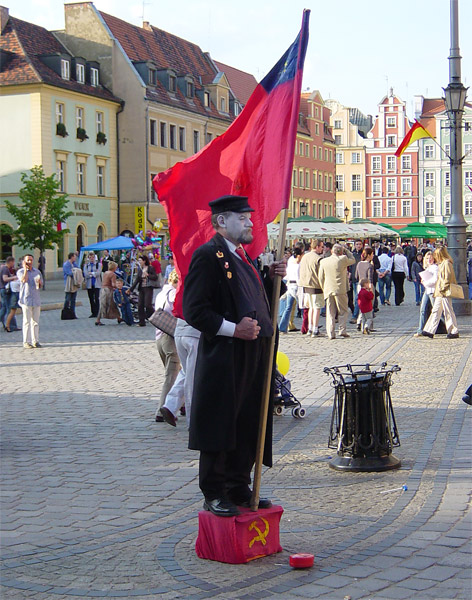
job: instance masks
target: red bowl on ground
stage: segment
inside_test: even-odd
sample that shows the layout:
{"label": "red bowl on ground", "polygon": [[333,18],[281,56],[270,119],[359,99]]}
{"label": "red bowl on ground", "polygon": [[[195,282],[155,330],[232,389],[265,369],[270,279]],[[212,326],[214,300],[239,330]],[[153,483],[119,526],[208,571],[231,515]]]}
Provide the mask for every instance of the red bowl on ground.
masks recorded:
{"label": "red bowl on ground", "polygon": [[296,568],[311,568],[314,564],[314,555],[305,553],[295,554],[290,556],[289,563],[291,567]]}

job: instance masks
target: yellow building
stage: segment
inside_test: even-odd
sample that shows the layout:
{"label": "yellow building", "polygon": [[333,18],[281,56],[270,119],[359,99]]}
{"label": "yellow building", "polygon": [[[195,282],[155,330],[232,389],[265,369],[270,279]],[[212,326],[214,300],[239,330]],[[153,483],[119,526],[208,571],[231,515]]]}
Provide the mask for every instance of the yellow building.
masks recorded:
{"label": "yellow building", "polygon": [[[101,83],[101,64],[76,55],[52,33],[41,27],[9,16],[8,9],[2,7],[0,48],[2,67],[0,73],[0,124],[3,152],[0,168],[0,222],[15,227],[16,223],[6,209],[3,199],[18,203],[22,172],[28,172],[34,165],[41,165],[46,175],[56,174],[62,191],[70,195],[67,210],[74,212],[66,224],[71,233],[65,235],[63,246],[46,252],[46,273],[50,276],[59,275],[67,253],[88,244],[116,235],[118,224],[116,115],[120,107],[120,101]],[[2,258],[11,253],[17,257],[25,250],[13,248],[9,239],[4,236],[1,241]]]}
{"label": "yellow building", "polygon": [[365,137],[372,125],[372,117],[366,117],[357,109],[345,107],[337,101],[330,99],[325,102],[331,112],[330,121],[332,128],[336,149],[336,217],[343,219],[365,218],[366,212],[366,166]]}
{"label": "yellow building", "polygon": [[[103,79],[112,92],[124,100],[124,110],[118,114],[119,151],[119,233],[138,234],[137,212],[144,216],[145,229],[150,229],[156,219],[162,219],[164,226],[161,232],[166,240],[167,230],[166,214],[152,188],[152,179],[159,173],[197,152],[212,139],[225,131],[244,104],[244,99],[238,97],[221,65],[215,62],[195,44],[156,28],[146,22],[140,28],[98,10],[91,2],[65,5],[65,31],[57,35],[76,52],[90,60],[100,59],[103,65]],[[254,88],[256,83],[252,76],[239,72],[246,86]],[[242,83],[233,69],[231,74],[238,87]],[[183,200],[183,216],[186,207]]]}

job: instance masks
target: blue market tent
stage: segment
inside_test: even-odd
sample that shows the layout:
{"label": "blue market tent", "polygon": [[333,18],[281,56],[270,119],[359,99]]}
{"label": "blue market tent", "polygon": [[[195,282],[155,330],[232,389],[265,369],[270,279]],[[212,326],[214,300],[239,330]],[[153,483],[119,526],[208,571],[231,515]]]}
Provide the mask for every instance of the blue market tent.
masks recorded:
{"label": "blue market tent", "polygon": [[130,238],[123,236],[118,236],[104,241],[89,245],[80,249],[79,262],[78,264],[81,266],[85,252],[92,251],[100,251],[107,250],[111,251],[116,250],[130,250],[136,248]]}
{"label": "blue market tent", "polygon": [[135,247],[133,243],[130,238],[123,236],[118,236],[113,238],[84,247],[81,248],[81,252],[85,251],[122,250],[127,250],[132,249]]}

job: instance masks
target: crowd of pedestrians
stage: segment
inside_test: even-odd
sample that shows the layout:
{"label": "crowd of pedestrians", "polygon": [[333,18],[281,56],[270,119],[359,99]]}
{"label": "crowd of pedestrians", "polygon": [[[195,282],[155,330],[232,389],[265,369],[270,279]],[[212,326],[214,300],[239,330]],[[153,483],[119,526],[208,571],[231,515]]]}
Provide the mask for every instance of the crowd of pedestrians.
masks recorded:
{"label": "crowd of pedestrians", "polygon": [[[393,243],[375,242],[372,247],[358,239],[352,244],[328,244],[314,238],[308,245],[297,242],[288,253],[286,285],[288,290],[281,299],[279,314],[279,329],[282,334],[297,330],[292,320],[296,310],[303,315],[301,333],[313,337],[321,335],[320,316],[326,316],[326,334],[329,339],[348,337],[347,324],[350,308],[351,316],[349,323],[356,324],[358,330],[369,334],[375,331],[374,318],[380,307],[391,306],[392,282],[393,286],[393,304],[398,307],[404,302],[406,281],[413,282],[415,289],[415,302],[419,309],[419,325],[415,336],[433,337],[439,326],[450,340],[459,337],[457,326],[449,290],[455,279],[452,259],[443,245],[423,244],[417,248],[411,244],[400,245]],[[472,296],[472,247],[468,248],[468,266],[469,296]],[[261,266],[268,261],[267,252],[259,258]],[[338,328],[337,335],[334,328],[337,322]]]}

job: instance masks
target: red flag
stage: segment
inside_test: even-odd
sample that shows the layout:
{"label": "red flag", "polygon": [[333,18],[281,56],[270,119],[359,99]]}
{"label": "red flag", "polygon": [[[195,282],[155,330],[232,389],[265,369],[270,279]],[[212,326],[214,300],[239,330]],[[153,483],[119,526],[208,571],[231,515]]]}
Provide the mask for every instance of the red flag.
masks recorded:
{"label": "red flag", "polygon": [[67,228],[67,224],[64,222],[58,222],[57,225],[57,230],[58,232],[63,231]]}
{"label": "red flag", "polygon": [[401,144],[396,151],[395,154],[396,157],[400,157],[407,147],[412,144],[416,141],[420,139],[428,137],[432,137],[430,133],[416,120],[414,124],[410,129],[405,136]]}
{"label": "red flag", "polygon": [[290,193],[294,152],[298,120],[303,68],[308,38],[309,10],[304,10],[301,30],[295,41],[264,79],[259,83],[241,113],[224,134],[215,139],[198,153],[155,177],[153,184],[169,220],[170,242],[180,282],[174,307],[174,313],[181,315],[182,287],[194,250],[211,238],[215,234],[210,221],[211,212],[208,203],[212,200],[227,194],[248,196],[250,205],[255,211],[252,216],[254,241],[245,249],[253,259],[262,252],[267,242],[267,224],[273,221],[282,208],[288,207]]}

